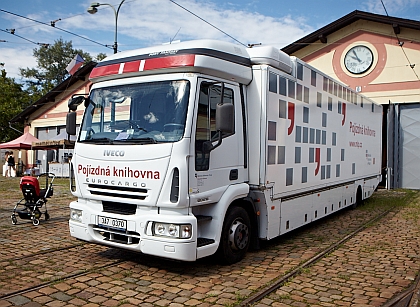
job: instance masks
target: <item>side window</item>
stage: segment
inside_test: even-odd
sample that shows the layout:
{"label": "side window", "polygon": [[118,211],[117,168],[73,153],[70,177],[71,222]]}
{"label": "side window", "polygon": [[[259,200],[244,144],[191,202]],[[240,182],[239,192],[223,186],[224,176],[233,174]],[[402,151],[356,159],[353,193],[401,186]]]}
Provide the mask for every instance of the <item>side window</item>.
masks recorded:
{"label": "side window", "polygon": [[[209,170],[209,160],[210,154],[204,150],[206,142],[216,142],[219,136],[218,131],[216,131],[216,105],[221,102],[221,94],[222,88],[220,85],[216,85],[212,83],[202,82],[200,88],[198,102],[197,122],[195,136],[195,170],[200,171]],[[234,104],[234,93],[232,89],[224,87],[223,100],[223,104]],[[230,135],[223,135],[224,138]]]}

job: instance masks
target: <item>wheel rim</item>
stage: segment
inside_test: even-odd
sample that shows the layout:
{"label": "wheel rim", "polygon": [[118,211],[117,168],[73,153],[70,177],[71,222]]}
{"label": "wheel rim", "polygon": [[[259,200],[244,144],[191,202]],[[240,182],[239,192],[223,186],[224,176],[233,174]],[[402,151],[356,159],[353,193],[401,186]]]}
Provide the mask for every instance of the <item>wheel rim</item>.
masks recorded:
{"label": "wheel rim", "polygon": [[249,238],[249,230],[247,226],[239,220],[235,220],[232,224],[230,229],[229,236],[229,244],[233,250],[243,250],[247,246]]}

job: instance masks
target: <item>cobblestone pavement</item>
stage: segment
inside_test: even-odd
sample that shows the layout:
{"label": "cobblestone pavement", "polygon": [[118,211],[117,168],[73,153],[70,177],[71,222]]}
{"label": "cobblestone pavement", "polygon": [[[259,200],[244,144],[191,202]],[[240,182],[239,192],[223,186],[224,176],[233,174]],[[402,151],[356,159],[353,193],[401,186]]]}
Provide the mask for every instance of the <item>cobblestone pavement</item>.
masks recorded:
{"label": "cobblestone pavement", "polygon": [[[36,227],[28,221],[18,220],[18,225],[11,225],[10,214],[17,192],[0,192],[0,243],[0,306],[23,306],[27,307],[46,306],[168,306],[172,307],[191,306],[214,306],[227,307],[234,306],[263,286],[268,285],[300,264],[339,240],[379,213],[388,209],[394,198],[405,197],[406,192],[396,191],[379,191],[373,196],[378,198],[354,210],[344,210],[320,221],[277,239],[263,243],[261,250],[249,252],[244,260],[234,265],[224,266],[218,264],[217,259],[209,258],[190,263],[172,261],[81,242],[69,237],[67,220],[69,197],[59,193],[50,200],[49,208],[52,218]],[[420,268],[420,231],[418,202],[420,207],[420,193],[413,192],[410,196],[417,201],[410,205],[395,209],[378,222],[373,224],[282,286],[276,291],[255,305],[259,307],[306,306],[380,306],[412,284]]]}
{"label": "cobblestone pavement", "polygon": [[[391,213],[385,218],[346,243],[337,250],[321,260],[286,285],[282,287],[258,306],[285,306],[294,300],[310,306],[381,306],[396,294],[409,286],[415,279],[419,269],[419,250],[419,225],[415,225],[412,220],[407,220],[407,211],[403,210],[397,213]],[[282,302],[282,304],[272,304],[276,301]]]}

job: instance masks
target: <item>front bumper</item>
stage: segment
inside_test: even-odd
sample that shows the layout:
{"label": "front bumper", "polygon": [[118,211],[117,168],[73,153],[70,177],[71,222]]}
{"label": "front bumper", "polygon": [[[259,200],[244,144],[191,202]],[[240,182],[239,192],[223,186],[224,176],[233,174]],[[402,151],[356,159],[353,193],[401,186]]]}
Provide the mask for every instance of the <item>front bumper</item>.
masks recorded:
{"label": "front bumper", "polygon": [[[196,233],[197,225],[197,221],[194,216],[186,215],[166,215],[158,214],[150,210],[137,210],[136,215],[127,215],[111,214],[104,212],[92,210],[89,206],[82,206],[77,202],[72,202],[69,207],[83,211],[82,222],[77,222],[69,219],[69,227],[71,236],[84,241],[95,243],[112,247],[125,249],[155,256],[184,261],[195,261],[197,258],[197,237]],[[184,224],[188,223],[192,225],[193,232],[191,239],[175,239],[150,235],[150,230],[147,229],[152,221],[164,223]],[[114,218],[123,219],[127,221],[127,230],[125,231],[98,226],[98,215]]]}

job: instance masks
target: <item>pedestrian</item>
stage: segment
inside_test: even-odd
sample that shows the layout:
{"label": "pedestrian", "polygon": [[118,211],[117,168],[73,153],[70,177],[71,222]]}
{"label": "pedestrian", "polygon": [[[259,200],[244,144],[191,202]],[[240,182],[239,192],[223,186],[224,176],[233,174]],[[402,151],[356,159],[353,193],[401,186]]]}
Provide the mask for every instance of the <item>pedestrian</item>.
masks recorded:
{"label": "pedestrian", "polygon": [[[13,177],[15,173],[15,161],[12,150],[11,152],[10,150],[9,155],[7,160],[8,164],[8,177]],[[13,169],[13,173],[12,171]]]}
{"label": "pedestrian", "polygon": [[4,156],[5,161],[4,166],[4,176],[7,177],[9,176],[8,171],[8,161],[9,151],[6,151],[5,154],[5,158]]}

